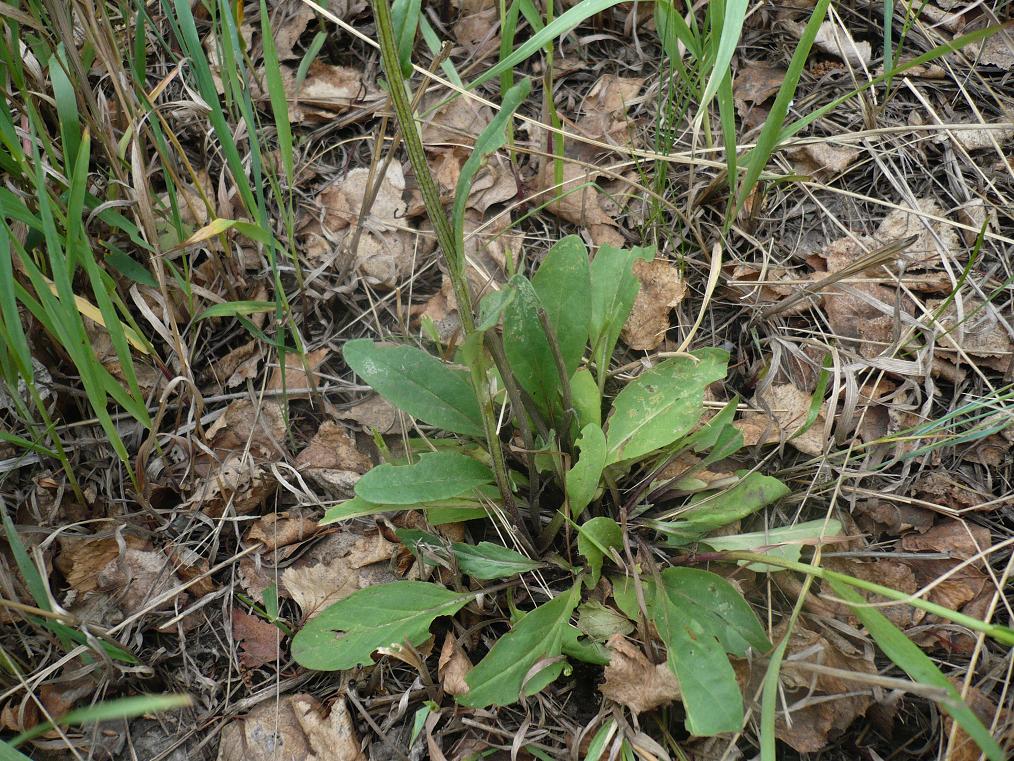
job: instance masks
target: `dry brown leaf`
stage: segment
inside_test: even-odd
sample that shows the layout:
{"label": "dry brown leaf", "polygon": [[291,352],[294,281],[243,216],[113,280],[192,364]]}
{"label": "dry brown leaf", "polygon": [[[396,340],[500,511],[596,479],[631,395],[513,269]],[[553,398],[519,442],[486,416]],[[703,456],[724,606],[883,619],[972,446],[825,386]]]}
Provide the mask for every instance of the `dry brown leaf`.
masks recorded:
{"label": "dry brown leaf", "polygon": [[[405,227],[406,204],[403,198],[405,181],[401,166],[397,161],[391,161],[382,177],[373,203],[363,222],[363,228],[354,257],[350,259],[358,273],[371,284],[392,288],[411,271],[414,262],[432,250],[430,237],[421,237],[417,248],[417,236]],[[353,240],[364,197],[367,193],[370,169],[358,168],[320,191],[316,200],[321,212],[302,222],[301,228],[306,254],[317,266],[324,266],[343,255]]]}
{"label": "dry brown leaf", "polygon": [[563,164],[563,183],[558,185],[555,178],[555,162],[551,159],[547,159],[542,162],[537,179],[539,189],[546,191],[538,197],[539,203],[551,198],[557,199],[546,205],[547,210],[566,221],[586,227],[599,226],[609,227],[615,224],[614,220],[603,208],[602,204],[605,198],[595,184],[598,175],[596,171],[568,162]]}
{"label": "dry brown leaf", "polygon": [[985,149],[995,149],[995,146],[1002,146],[1014,137],[1014,128],[1009,118],[995,124],[989,125],[974,122],[974,128],[948,130],[952,140],[968,152]]}
{"label": "dry brown leaf", "polygon": [[737,72],[734,84],[734,99],[741,116],[749,110],[748,106],[758,105],[766,101],[777,93],[783,83],[786,72],[784,68],[766,63],[761,61],[743,63]]}
{"label": "dry brown leaf", "polygon": [[239,609],[234,608],[232,612],[232,626],[233,638],[239,645],[240,652],[239,657],[240,663],[247,668],[257,668],[268,663],[275,662],[278,657],[278,644],[280,637],[280,630],[272,624],[257,617],[250,615]]}
{"label": "dry brown leaf", "polygon": [[472,664],[466,653],[452,633],[449,632],[444,641],[438,661],[438,677],[445,692],[451,695],[462,695],[468,692],[469,687],[466,681],[466,676],[472,668]]}
{"label": "dry brown leaf", "polygon": [[942,310],[937,319],[940,330],[937,340],[937,350],[950,361],[955,363],[961,359],[956,347],[960,347],[964,353],[975,358],[977,363],[1005,373],[1014,359],[1014,341],[1009,331],[1013,322],[1008,314],[1005,319],[995,306],[976,299],[965,298],[961,300],[962,311],[959,316],[957,300],[927,300],[927,308],[934,315]]}
{"label": "dry brown leaf", "polygon": [[276,462],[285,458],[284,444],[286,428],[281,405],[273,401],[254,401],[247,399],[239,399],[231,403],[206,432],[214,452],[222,458],[226,454],[239,454],[247,452],[258,462]]}
{"label": "dry brown leaf", "polygon": [[[97,590],[97,574],[110,563],[120,556],[120,546],[115,538],[88,539],[60,536],[60,550],[54,561],[54,565],[63,575],[69,586],[81,595]],[[151,548],[146,541],[133,535],[125,535],[124,539],[125,547],[133,549]]]}
{"label": "dry brown leaf", "polygon": [[915,210],[899,209],[892,210],[881,223],[875,236],[882,244],[916,235],[918,240],[899,254],[899,261],[905,262],[907,270],[932,267],[943,257],[955,257],[961,249],[957,232],[953,226],[928,217],[946,218],[946,213],[933,198],[917,199]]}
{"label": "dry brown leaf", "polygon": [[[288,398],[309,398],[309,392],[297,392],[301,389],[316,390],[318,382],[318,376],[317,372],[330,355],[330,350],[326,345],[306,354],[304,358],[296,354],[285,354],[286,371],[284,381],[284,388],[292,391],[287,391]],[[283,380],[280,366],[275,366],[267,385],[267,390],[278,391],[283,391]]]}
{"label": "dry brown leaf", "polygon": [[342,497],[351,497],[352,490],[361,475],[370,469],[373,463],[368,455],[358,450],[355,440],[337,423],[330,421],[324,421],[309,444],[297,457],[295,463],[297,470],[312,479],[323,488],[333,492]]}
{"label": "dry brown leaf", "polygon": [[[914,594],[920,587],[914,571],[908,563],[884,559],[868,562],[842,558],[826,558],[824,562],[827,568],[888,587],[907,594]],[[921,622],[925,616],[925,612],[905,604],[880,606],[877,610],[903,631]],[[845,604],[837,605],[840,615],[846,618],[854,625],[858,625],[858,621]],[[868,601],[877,603],[886,602],[886,598],[876,595],[863,593]],[[822,592],[829,598],[835,598],[834,590],[826,583],[822,583]]]}
{"label": "dry brown leaf", "polygon": [[356,108],[371,108],[383,99],[382,95],[364,80],[364,74],[361,70],[349,67],[331,65],[316,59],[309,67],[305,78],[297,93],[296,84],[296,69],[286,66],[281,67],[282,80],[289,104],[288,112],[291,122],[313,124],[334,119],[335,115]]}
{"label": "dry brown leaf", "polygon": [[381,434],[387,434],[392,432],[397,428],[399,412],[391,404],[378,395],[373,395],[356,404],[348,409],[337,413],[337,417],[342,420],[355,422],[368,432],[375,430]]}
{"label": "dry brown leaf", "polygon": [[853,66],[862,68],[869,64],[872,56],[872,49],[870,43],[865,41],[856,42],[848,31],[831,21],[825,21],[818,29],[814,43],[818,49],[847,62]]}
{"label": "dry brown leaf", "polygon": [[267,514],[255,521],[247,533],[245,540],[247,544],[262,543],[262,552],[270,552],[282,547],[301,542],[311,537],[316,533],[318,526],[317,522],[296,508],[289,511]]}
{"label": "dry brown leaf", "polygon": [[[636,259],[633,266],[633,271],[641,285],[630,314],[621,332],[622,340],[633,350],[653,350],[661,344],[670,325],[669,312],[682,301],[686,292],[686,284],[677,267],[670,263],[659,259],[648,261]],[[608,255],[608,251],[599,251],[599,256]]]}
{"label": "dry brown leaf", "polygon": [[681,699],[681,693],[677,679],[666,663],[652,664],[640,649],[621,635],[612,635],[607,644],[610,651],[610,660],[604,671],[605,679],[599,689],[605,697],[626,707],[636,713],[643,713]]}
{"label": "dry brown leaf", "polygon": [[820,177],[828,177],[838,175],[846,171],[863,152],[858,149],[823,141],[817,143],[813,143],[797,146],[788,150],[787,154],[793,159],[797,173]]}
{"label": "dry brown leaf", "polygon": [[230,507],[238,515],[248,514],[259,509],[277,487],[277,482],[269,475],[268,471],[247,457],[239,455],[229,455],[217,471],[202,477],[185,505],[189,508],[195,508],[214,518],[222,517]]}
{"label": "dry brown leaf", "polygon": [[954,475],[944,470],[929,470],[922,473],[916,480],[912,487],[913,495],[924,500],[950,507],[956,510],[971,510],[983,503],[990,501],[990,496],[959,482]]}
{"label": "dry brown leaf", "polygon": [[907,531],[925,532],[932,526],[935,514],[930,511],[901,502],[873,499],[861,501],[856,505],[855,516],[867,533],[876,534],[882,532],[895,536]]}
{"label": "dry brown leaf", "polygon": [[469,51],[480,49],[487,50],[498,44],[498,9],[494,6],[465,15],[460,16],[453,26],[452,32],[456,41]]}
{"label": "dry brown leaf", "polygon": [[953,558],[964,560],[971,558],[992,546],[990,530],[986,527],[959,520],[944,520],[923,534],[908,534],[901,539],[902,550],[913,552],[925,551],[945,553]]}
{"label": "dry brown leaf", "polygon": [[318,700],[309,694],[284,695],[279,701],[268,700],[261,703],[244,717],[233,721],[223,728],[217,761],[366,761],[367,757],[361,751],[351,716],[343,699],[335,703],[327,716]]}
{"label": "dry brown leaf", "polygon": [[294,600],[302,609],[305,619],[311,618],[329,605],[343,599],[359,589],[372,585],[397,580],[390,568],[390,560],[397,554],[398,546],[389,542],[375,530],[361,536],[347,530],[331,535],[322,543],[314,547],[282,574],[280,591]]}
{"label": "dry brown leaf", "polygon": [[758,444],[778,443],[784,436],[793,447],[806,454],[818,455],[823,452],[825,444],[824,435],[825,413],[821,411],[809,429],[800,435],[790,439],[805,424],[812,396],[788,383],[784,384],[773,384],[757,394],[754,401],[759,406],[770,409],[772,413],[749,413],[733,424],[741,431],[746,447]]}
{"label": "dry brown leaf", "polygon": [[[581,116],[577,123],[578,130],[586,136],[595,140],[619,146],[630,144],[633,125],[627,114],[628,109],[637,103],[639,94],[645,78],[620,77],[612,74],[605,74],[599,78],[584,97],[581,104]],[[588,145],[589,149],[598,150]]]}
{"label": "dry brown leaf", "polygon": [[259,341],[255,339],[231,350],[223,357],[209,364],[204,376],[206,380],[216,383],[218,390],[223,391],[243,384],[248,380],[254,380],[257,376],[258,366],[262,356],[261,345]]}
{"label": "dry brown leaf", "polygon": [[[797,625],[792,632],[780,675],[785,703],[788,707],[790,721],[786,721],[785,714],[779,709],[776,721],[776,737],[801,753],[816,753],[843,733],[858,717],[863,716],[873,703],[872,689],[864,690],[860,683],[808,670],[802,664],[811,663],[852,672],[876,674],[877,670],[871,656],[857,651],[846,653],[826,637]],[[746,694],[754,694],[753,690],[760,685],[765,670],[763,664],[756,664],[750,671],[750,687]],[[776,643],[783,637],[786,629],[781,625],[774,630],[772,638]]]}
{"label": "dry brown leaf", "polygon": [[979,62],[995,66],[1008,71],[1014,69],[1014,34],[1005,28],[981,42],[978,58]]}

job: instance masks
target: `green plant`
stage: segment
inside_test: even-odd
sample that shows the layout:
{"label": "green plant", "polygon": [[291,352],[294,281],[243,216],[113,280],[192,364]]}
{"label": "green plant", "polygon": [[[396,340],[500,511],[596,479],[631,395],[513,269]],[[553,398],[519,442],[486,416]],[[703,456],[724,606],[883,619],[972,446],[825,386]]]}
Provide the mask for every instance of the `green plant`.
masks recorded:
{"label": "green plant", "polygon": [[[325,609],[294,636],[291,652],[309,669],[336,670],[370,664],[377,649],[423,644],[435,619],[453,616],[480,596],[507,591],[510,626],[491,637],[493,645],[466,678],[469,689],[457,702],[472,707],[507,705],[537,693],[570,669],[570,660],[607,664],[606,636],[635,626],[657,633],[680,685],[688,730],[700,736],[741,730],[745,707],[729,657],[766,654],[775,648],[748,602],[720,575],[679,563],[647,575],[630,547],[635,531],[662,534],[672,548],[709,543],[708,535],[781,499],[790,489],[776,479],[753,471],[738,472],[734,482],[716,490],[697,477],[702,470],[742,448],[742,436],[734,425],[735,399],[707,419],[703,402],[706,387],[726,378],[728,353],[707,348],[665,359],[624,384],[610,374],[613,351],[640,286],[632,271],[636,259],[652,260],[654,248],[622,250],[603,245],[593,259],[580,239],[571,235],[553,246],[530,277],[518,273],[505,286],[486,295],[475,310],[464,270],[461,218],[470,184],[484,157],[505,144],[509,120],[528,92],[524,81],[505,91],[501,112],[480,137],[459,181],[450,217],[445,214],[428,168],[406,92],[404,46],[398,45],[386,0],[374,2],[383,64],[394,109],[454,286],[465,335],[453,363],[444,362],[418,347],[357,340],[344,345],[346,363],[382,396],[429,428],[357,482],[354,498],[327,511],[323,523],[409,509],[421,510],[433,527],[452,520],[472,520],[474,542],[452,542],[431,531],[400,529],[395,533],[423,567],[441,566],[454,572],[455,589],[427,581],[402,581],[366,588]],[[707,560],[747,563],[755,570],[775,572],[788,568],[821,577],[836,585],[887,654],[917,679],[940,685],[941,673],[882,616],[874,615],[853,588],[897,598],[894,591],[798,562],[800,540],[823,537],[841,527],[816,521],[772,534],[717,538]],[[578,7],[551,22],[479,79],[501,75],[586,8]],[[941,704],[994,760],[1003,755],[981,723],[959,702]],[[933,612],[1009,643],[1014,632],[932,605]],[[778,646],[765,691],[765,727],[773,727],[772,691],[785,641]],[[609,577],[614,610],[588,598],[604,574]],[[612,627],[579,628],[574,623],[605,609]],[[665,520],[646,516],[659,501],[678,500]],[[672,477],[662,472],[684,454],[695,464]],[[602,750],[617,727],[605,724],[591,743]],[[715,61],[728,56],[730,33],[716,38]],[[722,94],[723,78],[710,77],[703,95]],[[764,555],[737,551],[781,542],[786,545]]]}

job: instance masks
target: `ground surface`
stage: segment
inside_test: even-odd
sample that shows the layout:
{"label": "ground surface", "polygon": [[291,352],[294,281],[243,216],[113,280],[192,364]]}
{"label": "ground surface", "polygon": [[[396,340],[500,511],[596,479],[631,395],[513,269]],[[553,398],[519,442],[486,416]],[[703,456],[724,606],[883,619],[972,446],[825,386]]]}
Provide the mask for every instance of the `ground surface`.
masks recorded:
{"label": "ground surface", "polygon": [[[80,648],[47,630],[12,543],[0,548],[0,597],[21,605],[4,609],[2,726],[12,734],[94,701],[144,693],[189,693],[194,705],[180,712],[50,732],[22,749],[37,758],[210,759],[580,758],[604,716],[644,740],[639,758],[755,758],[761,669],[737,665],[749,712],[743,733],[704,741],[686,736],[679,703],[634,717],[629,693],[603,688],[603,667],[580,665],[534,699],[506,709],[456,710],[452,693],[489,644],[464,621],[456,639],[438,626],[429,646],[368,668],[332,674],[307,671],[291,660],[288,637],[308,616],[357,589],[405,575],[412,560],[371,518],[322,528],[315,522],[379,457],[373,430],[396,448],[412,426],[350,373],[340,352],[347,339],[398,337],[447,351],[461,329],[449,283],[384,93],[372,11],[360,0],[332,0],[325,14],[298,0],[272,0],[267,6],[294,148],[290,183],[271,103],[258,3],[236,17],[238,52],[218,43],[226,21],[195,2],[191,39],[172,3],[150,4],[140,26],[132,3],[29,3],[0,17],[24,33],[22,83],[6,68],[11,148],[39,150],[50,195],[62,207],[68,132],[67,90],[54,83],[48,57],[60,41],[68,49],[70,97],[92,143],[86,191],[122,216],[118,227],[93,209],[83,230],[123,307],[153,346],[149,355],[134,351],[137,387],[151,427],[110,403],[127,456],[121,461],[96,418],[72,352],[26,307],[21,314],[51,434],[22,386],[0,394],[8,433],[53,447],[59,437],[77,485],[51,455],[0,442],[0,497],[61,621],[93,638]],[[764,178],[723,232],[729,196],[717,107],[705,124],[687,88],[673,82],[649,4],[620,4],[594,16],[556,42],[551,89],[565,137],[562,201],[544,103],[547,57],[537,53],[515,69],[534,86],[514,125],[515,155],[503,149],[487,162],[468,197],[470,279],[479,290],[505,283],[507,268],[532,266],[563,236],[577,233],[590,247],[656,245],[656,261],[636,271],[643,288],[614,360],[620,380],[685,343],[730,351],[730,378],[708,401],[715,409],[738,393],[746,448],[702,479],[758,465],[790,486],[790,495],[737,529],[757,531],[825,518],[841,522],[840,536],[823,547],[824,565],[915,594],[977,618],[1009,623],[1008,583],[1014,498],[1014,162],[1014,37],[994,36],[871,87],[815,121],[773,155]],[[898,690],[901,672],[879,653],[849,611],[816,582],[790,641],[779,701],[778,758],[975,759],[978,753],[926,696]],[[883,610],[956,683],[997,738],[1009,738],[1011,651],[963,627],[900,604]],[[752,3],[731,64],[739,151],[756,141],[813,7],[808,0]],[[877,76],[884,68],[882,4],[837,4],[804,67],[786,121],[801,118]],[[416,71],[422,139],[445,202],[493,109],[474,96],[433,110],[452,90]],[[470,82],[500,60],[500,10],[492,0],[423,3],[423,12],[460,79]],[[902,62],[1005,17],[1004,3],[894,3],[893,57]],[[801,591],[801,577],[739,571],[732,576],[770,631],[778,635]],[[190,237],[215,219],[252,219],[243,193],[257,198],[282,247],[272,254],[239,228]],[[82,317],[94,355],[116,384],[131,385],[120,354],[102,325]],[[4,189],[33,214],[39,213],[38,188],[12,169]],[[7,229],[30,250],[42,239],[5,195]],[[223,109],[218,123],[187,39],[198,41]],[[136,665],[96,656],[96,636],[134,653]],[[288,353],[283,381],[276,344],[299,335],[306,361]],[[669,562],[670,551],[649,542],[636,549],[645,564]],[[277,590],[281,628],[265,621],[264,590]],[[431,700],[433,718],[410,748],[413,717]],[[419,35],[413,61],[445,77]],[[214,304],[267,301],[239,318]],[[94,302],[90,281],[79,271],[73,291]],[[628,684],[652,690],[649,676],[631,666]],[[12,253],[14,277],[28,287],[28,267]],[[494,80],[475,92],[496,104],[500,89]],[[285,329],[272,310],[285,293]],[[517,42],[532,34],[522,15]]]}

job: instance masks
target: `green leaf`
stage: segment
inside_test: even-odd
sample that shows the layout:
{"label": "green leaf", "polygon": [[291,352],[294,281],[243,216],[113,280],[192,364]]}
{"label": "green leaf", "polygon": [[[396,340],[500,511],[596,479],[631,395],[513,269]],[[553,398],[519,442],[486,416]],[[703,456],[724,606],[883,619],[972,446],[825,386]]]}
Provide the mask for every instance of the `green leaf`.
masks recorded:
{"label": "green leaf", "polygon": [[592,425],[601,428],[602,398],[595,380],[591,372],[586,368],[579,368],[571,377],[570,382],[572,403],[577,416],[576,427],[578,431],[588,425]]}
{"label": "green leaf", "polygon": [[452,368],[434,357],[415,347],[376,344],[366,339],[348,341],[343,348],[343,355],[349,366],[387,401],[427,424],[452,432],[481,438],[484,434],[479,406],[466,372]]}
{"label": "green leaf", "polygon": [[31,761],[30,757],[25,755],[11,746],[10,744],[4,741],[0,741],[0,761]]}
{"label": "green leaf", "polygon": [[765,653],[771,646],[764,631],[749,605],[730,583],[713,573],[683,567],[664,570],[651,609],[652,617],[668,651],[668,663],[679,681],[687,714],[687,729],[692,735],[703,736],[739,731],[744,719],[743,703],[735,673],[725,653],[744,656],[750,647]]}
{"label": "green leaf", "polygon": [[744,718],[743,701],[734,671],[717,638],[702,627],[700,621],[694,615],[687,615],[667,601],[656,603],[653,617],[657,630],[669,653],[667,663],[678,680],[686,713],[686,728],[690,734],[703,737],[740,731]]}
{"label": "green leaf", "polygon": [[504,350],[517,383],[546,411],[558,404],[560,381],[553,354],[542,327],[538,315],[543,306],[539,297],[531,282],[522,275],[516,275],[508,283],[517,295],[505,310],[503,333]]}
{"label": "green leaf", "polygon": [[435,584],[416,581],[398,581],[365,588],[334,604],[312,619],[297,633],[292,642],[292,654],[296,661],[306,668],[329,671],[343,670],[371,663],[371,654],[379,648],[402,645],[405,641],[417,646],[429,637],[429,627],[435,618],[454,614],[475,597],[475,592],[455,593]]}
{"label": "green leaf", "polygon": [[548,252],[532,279],[532,284],[545,309],[549,323],[555,333],[568,377],[574,373],[583,355],[587,341],[591,308],[588,295],[591,291],[590,268],[587,249],[581,238],[571,234],[557,242]]}
{"label": "green leaf", "polygon": [[416,464],[399,466],[388,464],[377,466],[361,477],[354,487],[355,494],[368,502],[384,505],[413,505],[458,497],[466,494],[478,486],[489,483],[494,479],[488,467],[466,455],[451,451],[440,451],[420,456]]}
{"label": "green leaf", "polygon": [[[416,504],[409,506],[398,506],[375,504],[357,496],[329,508],[319,522],[320,526],[342,521],[405,509],[419,510],[426,513],[428,521],[433,525],[487,517],[486,508],[474,499],[458,498]],[[452,520],[438,520],[442,515],[453,515]]]}
{"label": "green leaf", "polygon": [[[640,283],[633,273],[633,264],[638,258],[651,262],[655,254],[655,247],[637,247],[627,250],[621,250],[609,245],[602,245],[590,265],[591,279],[591,303],[590,336],[596,362],[602,365],[606,365],[611,357],[623,326],[631,310],[640,287]],[[605,367],[600,365],[599,372],[604,372]]]}
{"label": "green leaf", "polygon": [[613,519],[603,516],[590,519],[578,527],[579,532],[578,541],[578,552],[587,559],[591,574],[590,587],[594,588],[598,583],[604,557],[608,555],[611,549],[619,549],[623,547],[623,537],[621,528]]}
{"label": "green leaf", "polygon": [[506,287],[489,293],[480,301],[479,318],[476,328],[477,331],[488,331],[496,326],[507,307],[513,300],[516,294],[512,288]]}
{"label": "green leaf", "polygon": [[268,313],[274,311],[277,306],[273,301],[239,301],[219,303],[205,309],[195,317],[195,322],[211,318],[244,316],[254,314]]}
{"label": "green leaf", "polygon": [[[753,550],[762,550],[766,554],[787,559],[794,562],[799,560],[804,542],[814,541],[823,537],[836,536],[841,533],[842,527],[840,521],[819,519],[766,531],[745,533],[718,537],[705,538],[702,542],[717,551]],[[775,573],[785,569],[767,564],[739,561],[739,565],[745,565],[750,571]]]}
{"label": "green leaf", "polygon": [[610,660],[610,654],[607,648],[601,643],[587,636],[585,632],[573,625],[568,623],[564,632],[561,648],[561,652],[565,655],[585,663],[601,666],[607,665]]}
{"label": "green leaf", "polygon": [[580,584],[575,584],[571,589],[528,613],[506,634],[500,637],[484,659],[472,669],[465,678],[470,690],[464,695],[458,697],[458,702],[469,707],[505,706],[518,701],[530,670],[540,661],[560,655],[565,631],[570,617],[580,598]]}
{"label": "green leaf", "polygon": [[967,704],[963,701],[957,688],[915,644],[887,618],[845,583],[832,579],[830,583],[836,594],[848,603],[853,613],[863,624],[882,651],[914,681],[941,689],[946,692],[947,698],[938,704],[962,728],[991,761],[1003,761],[1007,756],[990,733]]}
{"label": "green leaf", "polygon": [[506,547],[485,541],[475,545],[464,543],[453,543],[453,549],[460,571],[476,579],[487,580],[505,578],[541,567],[541,563]]}
{"label": "green leaf", "polygon": [[410,78],[413,72],[411,57],[420,16],[421,0],[394,0],[391,9],[399,62],[404,78]]}
{"label": "green leaf", "polygon": [[711,383],[725,377],[729,353],[716,349],[703,349],[693,353],[699,361],[683,357],[676,357],[665,360],[627,385],[615,399],[612,414],[608,421],[607,441],[608,447],[607,462],[612,463],[640,458],[670,444],[691,430],[703,413],[703,397],[705,388]]}
{"label": "green leaf", "polygon": [[595,641],[605,641],[615,634],[627,635],[634,631],[634,624],[625,616],[595,600],[590,600],[577,607],[578,617],[577,628]]}
{"label": "green leaf", "polygon": [[715,59],[712,63],[712,71],[707,85],[698,105],[699,113],[703,113],[716,93],[724,77],[728,76],[730,63],[738,45],[748,6],[748,0],[727,0],[722,4],[724,12],[723,24]]}
{"label": "green leaf", "polygon": [[721,491],[696,494],[691,498],[690,507],[680,515],[681,521],[664,523],[660,522],[651,524],[666,534],[673,543],[692,541],[711,531],[716,530],[756,512],[789,494],[791,490],[780,480],[755,472],[745,474],[735,486]]}
{"label": "green leaf", "polygon": [[600,427],[593,422],[584,427],[575,445],[580,452],[578,460],[566,475],[566,493],[570,504],[571,516],[577,519],[594,497],[606,462],[606,438]]}

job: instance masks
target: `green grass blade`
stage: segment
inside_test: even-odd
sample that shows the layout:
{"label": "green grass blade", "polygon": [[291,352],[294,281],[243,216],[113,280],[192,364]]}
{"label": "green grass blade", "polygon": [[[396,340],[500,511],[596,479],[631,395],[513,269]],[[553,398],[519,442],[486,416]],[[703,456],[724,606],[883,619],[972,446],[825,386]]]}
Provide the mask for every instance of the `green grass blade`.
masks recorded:
{"label": "green grass blade", "polygon": [[169,710],[186,707],[192,705],[192,698],[188,695],[171,694],[167,695],[144,695],[128,697],[105,702],[79,709],[73,710],[52,722],[43,722],[20,734],[12,740],[12,745],[18,745],[46,733],[55,726],[75,726],[117,719],[126,719]]}
{"label": "green grass blade", "polygon": [[723,19],[720,37],[712,66],[712,70],[708,83],[702,96],[699,108],[703,113],[725,79],[730,77],[730,63],[738,45],[748,6],[748,0],[725,0]]}
{"label": "green grass blade", "polygon": [[830,583],[836,594],[849,603],[851,609],[883,652],[915,682],[940,688],[946,692],[947,698],[938,704],[972,739],[991,761],[1004,761],[1007,757],[997,742],[971,709],[963,700],[956,687],[912,641],[876,608],[871,607],[862,597],[846,584],[832,579]]}
{"label": "green grass blade", "polygon": [[291,188],[294,175],[293,144],[286,95],[281,77],[281,71],[265,0],[260,0],[260,15],[264,61],[264,69],[272,111],[275,123],[277,139],[287,182]]}

